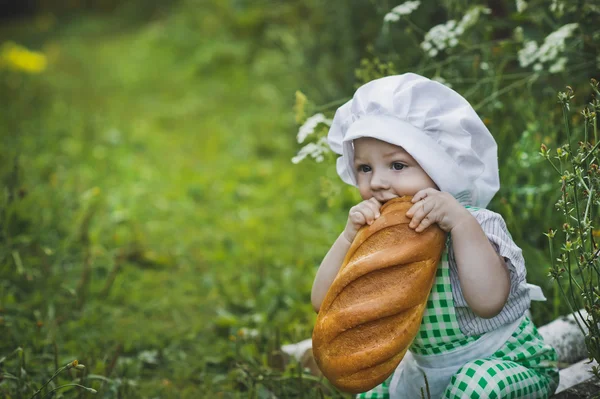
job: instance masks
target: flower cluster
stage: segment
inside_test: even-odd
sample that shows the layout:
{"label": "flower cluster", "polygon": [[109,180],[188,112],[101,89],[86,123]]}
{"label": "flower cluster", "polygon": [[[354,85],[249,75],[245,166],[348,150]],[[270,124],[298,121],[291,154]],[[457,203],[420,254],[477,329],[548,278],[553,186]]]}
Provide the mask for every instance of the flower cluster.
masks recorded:
{"label": "flower cluster", "polygon": [[308,118],[304,123],[299,129],[297,136],[297,142],[302,144],[309,135],[313,134],[317,126],[322,123],[331,126],[332,120],[326,118],[322,113],[318,113]]}
{"label": "flower cluster", "polygon": [[564,14],[564,10],[565,6],[564,2],[557,0],[552,0],[552,2],[550,6],[550,10],[555,16],[560,17]]}
{"label": "flower cluster", "polygon": [[490,14],[490,9],[480,6],[475,6],[468,11],[458,23],[456,20],[450,20],[443,24],[437,25],[430,29],[425,35],[425,39],[421,44],[421,48],[431,57],[435,57],[439,52],[448,48],[452,48],[459,44],[458,38],[469,28],[477,23],[481,14]]}
{"label": "flower cluster", "polygon": [[[316,162],[322,162],[324,159],[324,154],[331,151],[328,145],[326,137],[321,137],[316,142],[312,142],[307,144],[301,148],[296,156],[291,159],[292,163],[297,164],[308,156],[310,156],[316,160]],[[297,136],[297,143],[303,143],[307,137],[313,134],[319,124],[323,124],[327,126],[331,126],[332,120],[327,118],[321,113],[317,113],[307,119],[299,129]]]}
{"label": "flower cluster", "polygon": [[34,74],[39,73],[45,70],[47,65],[47,58],[43,53],[32,51],[24,47],[12,42],[5,42],[0,48],[0,68],[4,66],[10,69],[21,71]]}
{"label": "flower cluster", "polygon": [[291,159],[292,163],[297,164],[308,156],[310,156],[315,159],[316,162],[322,162],[324,159],[324,154],[331,152],[331,151],[327,143],[326,137],[321,137],[317,142],[313,143],[309,143],[300,149],[300,150],[296,156]]}
{"label": "flower cluster", "polygon": [[526,1],[524,0],[516,0],[516,8],[518,13],[522,13],[526,9],[528,5]]}
{"label": "flower cluster", "polygon": [[421,2],[417,0],[415,1],[407,1],[404,3],[393,8],[390,12],[385,15],[384,20],[386,22],[395,22],[399,20],[401,16],[408,15],[414,11],[420,6]]}
{"label": "flower cluster", "polygon": [[554,61],[556,62],[549,68],[549,73],[556,73],[564,70],[567,61],[566,57],[557,58],[565,49],[565,40],[570,37],[578,26],[578,23],[572,23],[563,26],[550,34],[545,38],[543,44],[539,47],[536,41],[526,41],[523,48],[518,52],[519,64],[524,67],[534,64],[533,69],[539,71],[543,69],[543,63]]}

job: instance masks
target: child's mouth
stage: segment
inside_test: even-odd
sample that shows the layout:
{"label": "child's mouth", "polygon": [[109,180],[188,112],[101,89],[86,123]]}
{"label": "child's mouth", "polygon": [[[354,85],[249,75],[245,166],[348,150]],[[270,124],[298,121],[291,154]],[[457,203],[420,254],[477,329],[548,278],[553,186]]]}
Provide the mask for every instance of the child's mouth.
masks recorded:
{"label": "child's mouth", "polygon": [[387,202],[393,199],[399,197],[397,196],[391,196],[393,197],[381,198],[383,199],[378,199],[378,201],[382,203],[382,204]]}

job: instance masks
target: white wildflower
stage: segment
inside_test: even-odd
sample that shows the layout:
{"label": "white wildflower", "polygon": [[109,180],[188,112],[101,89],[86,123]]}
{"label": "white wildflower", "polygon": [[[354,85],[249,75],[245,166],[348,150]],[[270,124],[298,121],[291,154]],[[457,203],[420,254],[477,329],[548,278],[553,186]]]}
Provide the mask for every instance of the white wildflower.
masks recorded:
{"label": "white wildflower", "polygon": [[[534,70],[541,70],[541,64],[556,60],[559,55],[566,49],[565,40],[572,35],[574,30],[578,27],[578,23],[572,23],[563,26],[556,31],[548,35],[544,40],[543,44],[540,46],[534,41],[527,41],[522,49],[518,53],[519,62],[522,67],[525,67],[534,63],[535,62]],[[556,67],[560,69],[560,64]]]}
{"label": "white wildflower", "polygon": [[308,118],[305,122],[299,129],[297,136],[297,143],[303,143],[308,136],[314,133],[315,128],[321,123],[331,126],[332,120],[326,118],[322,113],[318,113]]}
{"label": "white wildflower", "polygon": [[525,67],[531,64],[536,60],[537,56],[538,46],[535,41],[527,41],[522,49],[518,51],[518,55],[519,61],[521,67]]}
{"label": "white wildflower", "polygon": [[384,18],[384,22],[395,22],[399,20],[401,16],[409,15],[419,7],[421,3],[420,1],[406,1],[406,2],[393,8],[390,12],[386,14]]}
{"label": "white wildflower", "polygon": [[555,16],[560,17],[563,15],[565,5],[563,1],[559,0],[552,0],[552,2],[550,6],[550,10]]}
{"label": "white wildflower", "polygon": [[[452,27],[456,27],[456,21],[451,20],[443,24],[437,25],[431,28],[425,35],[425,40],[420,44],[421,48],[427,52],[430,57],[437,55],[439,50],[443,50],[448,47],[453,47],[458,43],[456,31]],[[454,46],[451,45],[451,40]]]}
{"label": "white wildflower", "polygon": [[488,63],[486,62],[481,62],[480,67],[481,69],[485,71],[489,70],[490,67]]}
{"label": "white wildflower", "polygon": [[238,336],[244,337],[255,338],[259,336],[260,335],[258,330],[256,329],[251,329],[243,327],[244,328],[239,329],[238,332]]}
{"label": "white wildflower", "polygon": [[399,15],[392,12],[389,13],[387,13],[384,17],[384,22],[395,22],[401,19]]}
{"label": "white wildflower", "polygon": [[419,7],[421,3],[421,2],[417,0],[415,1],[407,1],[404,3],[393,8],[392,12],[400,16],[405,15],[409,15]]}
{"label": "white wildflower", "polygon": [[528,5],[526,1],[524,0],[516,0],[516,8],[518,13],[522,13],[527,7]]}
{"label": "white wildflower", "polygon": [[315,143],[309,143],[300,149],[300,150],[296,156],[291,159],[292,163],[297,164],[303,160],[308,156],[310,156],[315,159],[316,162],[322,162],[324,159],[324,154],[331,151],[327,143],[326,137],[322,137]]}
{"label": "white wildflower", "polygon": [[459,43],[459,37],[469,28],[477,23],[481,14],[490,14],[490,9],[481,6],[477,6],[470,9],[458,23],[456,20],[450,20],[442,24],[432,27],[426,34],[424,40],[420,46],[430,57],[435,57],[441,51],[447,48],[451,48],[456,47]]}
{"label": "white wildflower", "polygon": [[572,23],[563,26],[556,31],[547,36],[539,50],[539,57],[540,61],[544,62],[549,61],[556,59],[557,55],[565,49],[565,40],[572,35],[573,31],[578,27],[578,23]]}
{"label": "white wildflower", "polygon": [[549,72],[552,73],[556,73],[564,71],[566,66],[567,58],[565,57],[560,57],[551,67],[550,65]]}
{"label": "white wildflower", "polygon": [[459,24],[457,28],[459,27],[465,30],[470,27],[477,23],[481,14],[489,14],[492,12],[488,7],[477,6],[472,8],[464,15]]}

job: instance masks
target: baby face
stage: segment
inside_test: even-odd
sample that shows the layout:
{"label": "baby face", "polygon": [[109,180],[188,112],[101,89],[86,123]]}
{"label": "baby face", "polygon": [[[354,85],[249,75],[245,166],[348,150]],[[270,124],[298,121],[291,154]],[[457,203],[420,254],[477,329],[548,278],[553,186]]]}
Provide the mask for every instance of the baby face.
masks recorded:
{"label": "baby face", "polygon": [[365,200],[373,197],[383,203],[393,198],[406,195],[412,196],[422,189],[429,188],[439,189],[438,187],[412,156],[401,147],[373,138],[360,138],[353,141],[354,145],[354,169],[361,197]]}

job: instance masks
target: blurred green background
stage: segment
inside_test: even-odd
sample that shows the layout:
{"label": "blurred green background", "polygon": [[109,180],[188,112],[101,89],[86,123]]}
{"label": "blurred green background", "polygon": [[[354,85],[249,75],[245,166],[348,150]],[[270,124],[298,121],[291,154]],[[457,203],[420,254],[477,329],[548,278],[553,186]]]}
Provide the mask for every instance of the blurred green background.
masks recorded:
{"label": "blurred green background", "polygon": [[[0,1],[0,174],[0,376],[0,397],[30,397],[59,367],[77,358],[86,370],[61,374],[51,386],[74,381],[97,390],[96,396],[80,388],[56,391],[57,397],[149,398],[248,397],[341,397],[326,381],[313,377],[294,362],[283,366],[279,346],[309,338],[315,318],[310,301],[311,284],[321,259],[344,226],[348,210],[360,197],[336,177],[334,156],[325,150],[319,163],[308,157],[296,165],[290,161],[307,142],[317,147],[328,126],[319,123],[304,143],[297,142],[298,127],[317,112],[329,117],[359,84],[384,75],[412,71],[444,82],[463,94],[474,106],[498,141],[502,187],[489,208],[502,214],[527,261],[529,282],[543,286],[549,301],[532,305],[533,318],[539,326],[569,311],[549,279],[545,231],[562,223],[553,206],[561,190],[557,176],[538,154],[540,143],[556,148],[565,138],[555,92],[571,84],[582,106],[589,95],[588,80],[600,76],[600,6],[594,1],[425,1],[419,2],[315,0],[196,0],[164,1],[72,0],[59,2],[30,0],[23,2]],[[574,109],[572,122],[577,125],[581,118]]]}

